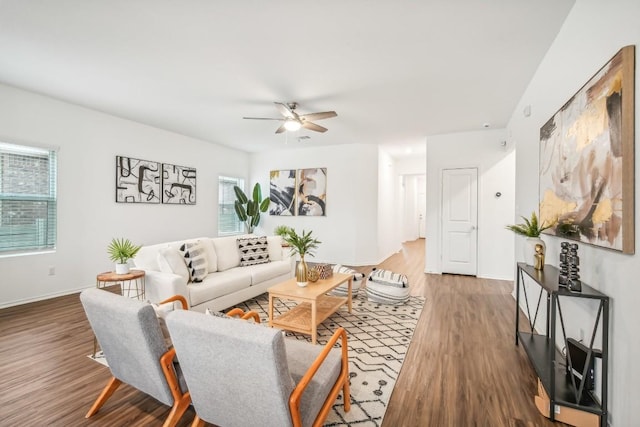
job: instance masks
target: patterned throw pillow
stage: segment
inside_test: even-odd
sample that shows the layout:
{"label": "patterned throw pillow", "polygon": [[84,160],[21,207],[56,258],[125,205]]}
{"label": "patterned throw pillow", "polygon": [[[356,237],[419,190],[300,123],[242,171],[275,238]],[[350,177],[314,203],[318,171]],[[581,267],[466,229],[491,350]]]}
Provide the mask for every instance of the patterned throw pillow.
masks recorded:
{"label": "patterned throw pillow", "polygon": [[208,275],[207,256],[204,248],[201,243],[197,242],[198,243],[184,243],[180,246],[179,251],[183,257],[188,270],[189,271],[190,281],[196,283],[201,282]]}
{"label": "patterned throw pillow", "polygon": [[378,269],[374,269],[369,276],[369,280],[379,284],[397,287],[400,288],[404,288],[408,287],[408,279],[406,275],[398,273],[395,273],[389,270]]}
{"label": "patterned throw pillow", "polygon": [[267,238],[265,235],[260,237],[242,238],[237,240],[238,248],[240,252],[240,266],[248,266],[265,263],[269,263],[269,256]]}

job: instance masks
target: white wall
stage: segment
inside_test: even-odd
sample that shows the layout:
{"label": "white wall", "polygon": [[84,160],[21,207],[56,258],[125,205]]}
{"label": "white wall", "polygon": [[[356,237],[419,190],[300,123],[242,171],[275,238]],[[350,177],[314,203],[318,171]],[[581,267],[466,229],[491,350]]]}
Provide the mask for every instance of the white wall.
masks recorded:
{"label": "white wall", "polygon": [[[451,168],[478,167],[478,263],[477,276],[486,278],[513,279],[513,237],[511,232],[505,229],[506,225],[512,223],[515,197],[515,157],[512,144],[502,146],[501,142],[506,141],[506,130],[500,129],[432,136],[427,138],[427,185],[426,238],[425,272],[438,274],[442,273],[441,262],[441,178],[443,169]],[[497,192],[501,193],[500,197],[495,196]]]}
{"label": "white wall", "polygon": [[292,217],[263,215],[258,233],[272,234],[277,225],[287,225],[299,230],[313,230],[315,236],[322,242],[314,258],[307,260],[311,262],[341,263],[348,265],[364,265],[375,264],[379,262],[378,243],[378,147],[370,144],[351,144],[293,149],[290,145],[282,150],[251,154],[251,186],[260,181],[265,196],[268,195],[269,181],[269,171],[276,170],[327,167],[327,194],[326,217]]}
{"label": "white wall", "polygon": [[[515,110],[508,126],[510,138],[517,146],[516,213],[525,215],[538,207],[538,152],[540,127],[622,47],[628,45],[640,45],[640,3],[636,0],[611,0],[606,2],[595,0],[578,0],[572,9],[555,41],[542,62]],[[638,336],[640,291],[637,278],[640,274],[640,263],[637,255],[626,255],[580,243],[579,250],[581,277],[585,282],[611,296],[609,385],[610,419],[615,426],[637,425],[640,414],[638,403],[640,399],[640,369],[637,364],[640,357],[640,340]],[[593,323],[592,306],[566,299],[561,302],[569,336],[579,338],[579,328],[589,329]],[[636,130],[635,150],[636,247],[640,247],[639,233],[640,227],[638,204],[640,197],[640,176],[637,165],[640,158],[639,132]],[[559,245],[562,239],[544,236],[547,248],[546,263],[557,265]],[[640,109],[638,91],[640,87],[640,74],[636,69],[636,129],[640,123]],[[531,105],[531,117],[524,117],[522,111],[526,105]],[[521,239],[515,239],[516,254],[520,254]],[[640,54],[636,46],[636,58]]]}
{"label": "white wall", "polygon": [[395,163],[392,157],[385,150],[379,149],[378,176],[378,202],[377,206],[378,216],[378,260],[381,261],[385,259],[401,249],[401,220],[399,207],[401,202],[400,195],[401,180],[396,173]]}
{"label": "white wall", "polygon": [[[112,237],[126,237],[139,244],[147,244],[170,240],[217,234],[217,181],[220,174],[248,177],[248,154],[143,125],[4,85],[0,85],[0,141],[58,146],[58,203],[57,248],[54,253],[7,257],[0,257],[0,307],[72,292],[94,285],[97,272],[113,270],[105,250]],[[115,203],[115,155],[121,155],[193,167],[197,169],[197,202],[196,206],[138,205]],[[55,267],[56,275],[48,276],[49,267]]]}
{"label": "white wall", "polygon": [[[415,154],[408,157],[403,157],[395,159],[395,165],[398,175],[418,175],[426,173],[426,153],[422,154]],[[425,143],[426,146],[426,140]]]}

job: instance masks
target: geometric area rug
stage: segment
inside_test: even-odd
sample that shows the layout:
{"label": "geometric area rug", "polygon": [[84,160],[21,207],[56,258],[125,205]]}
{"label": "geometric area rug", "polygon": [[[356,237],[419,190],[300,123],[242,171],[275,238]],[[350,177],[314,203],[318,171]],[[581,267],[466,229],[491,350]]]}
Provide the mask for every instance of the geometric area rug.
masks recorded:
{"label": "geometric area rug", "polygon": [[[341,392],[328,415],[324,427],[356,426],[361,427],[380,427],[396,381],[404,360],[413,334],[425,302],[425,298],[413,296],[403,305],[393,306],[367,301],[364,289],[352,300],[352,314],[344,306],[317,327],[317,345],[325,345],[337,328],[342,326],[347,331],[348,345],[351,403],[351,410],[345,413]],[[268,327],[268,294],[266,293],[235,306],[246,310],[252,310],[260,314],[261,324]],[[281,314],[298,304],[291,301],[275,299],[274,314]],[[287,339],[297,339],[311,342],[311,336],[292,332],[286,332]],[[101,351],[96,354],[95,361],[107,365]],[[229,311],[232,307],[223,311]]]}
{"label": "geometric area rug", "polygon": [[[365,293],[362,289],[352,302],[352,314],[344,306],[318,326],[317,345],[324,345],[339,326],[347,331],[348,344],[351,403],[351,410],[345,413],[341,393],[323,425],[332,427],[351,426],[381,426],[384,415],[393,389],[407,352],[415,328],[425,302],[425,297],[411,297],[405,305],[393,306],[370,302],[366,298]],[[268,326],[268,295],[266,293],[235,306],[243,309],[256,311],[261,319],[261,324]],[[274,315],[284,312],[295,306],[296,302],[274,299]],[[286,331],[287,338],[311,341],[310,335]]]}

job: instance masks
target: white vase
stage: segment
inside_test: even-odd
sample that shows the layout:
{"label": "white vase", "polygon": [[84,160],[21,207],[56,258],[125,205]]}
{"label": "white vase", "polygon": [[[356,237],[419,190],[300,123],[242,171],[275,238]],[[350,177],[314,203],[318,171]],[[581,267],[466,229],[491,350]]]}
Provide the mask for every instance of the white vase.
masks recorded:
{"label": "white vase", "polygon": [[546,252],[546,247],[545,242],[541,239],[537,237],[527,237],[523,246],[523,254],[524,260],[527,265],[534,266],[536,265],[536,245],[540,244],[543,248],[542,253],[545,254]]}
{"label": "white vase", "polygon": [[128,274],[129,272],[129,264],[127,263],[122,264],[120,263],[116,263],[115,266],[115,273],[118,274]]}

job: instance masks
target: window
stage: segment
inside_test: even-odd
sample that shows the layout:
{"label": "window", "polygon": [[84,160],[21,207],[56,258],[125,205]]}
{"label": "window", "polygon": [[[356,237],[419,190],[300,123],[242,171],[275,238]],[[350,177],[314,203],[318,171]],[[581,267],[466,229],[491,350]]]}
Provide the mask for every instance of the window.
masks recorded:
{"label": "window", "polygon": [[56,248],[56,172],[57,166],[56,151],[19,145],[0,143],[0,252],[15,252],[31,250],[43,250]]}
{"label": "window", "polygon": [[238,178],[219,176],[219,194],[218,217],[218,235],[231,234],[238,234],[244,232],[244,223],[239,220],[236,214],[234,204],[236,200],[234,189],[236,185],[244,190],[244,181],[242,178]]}

